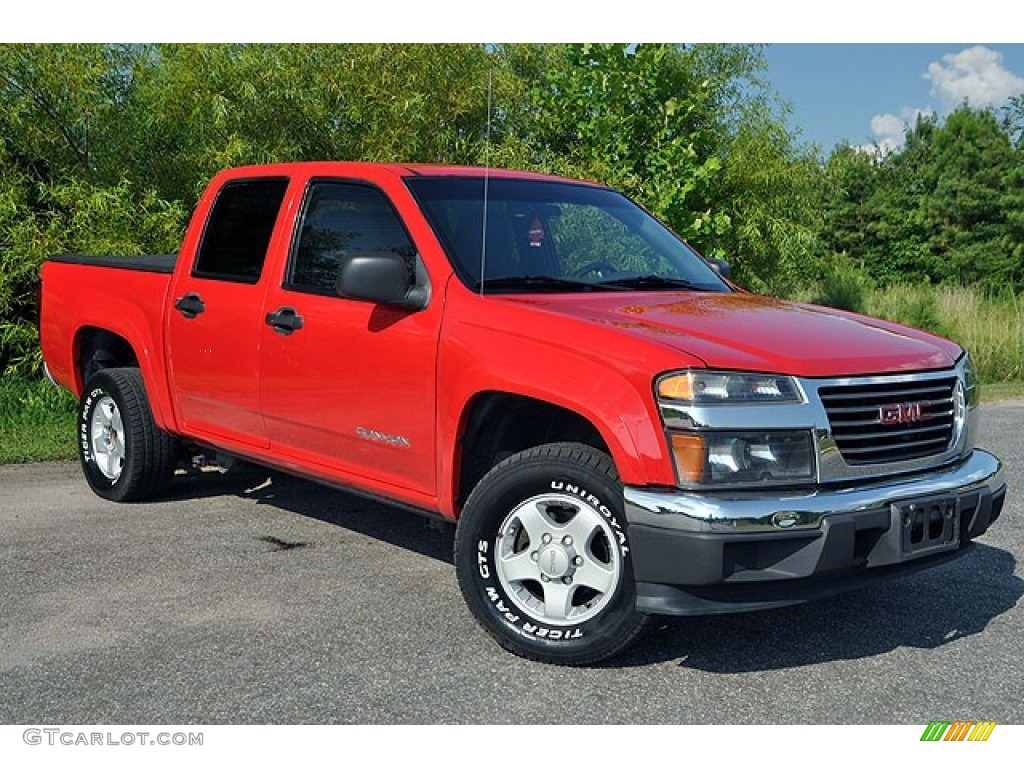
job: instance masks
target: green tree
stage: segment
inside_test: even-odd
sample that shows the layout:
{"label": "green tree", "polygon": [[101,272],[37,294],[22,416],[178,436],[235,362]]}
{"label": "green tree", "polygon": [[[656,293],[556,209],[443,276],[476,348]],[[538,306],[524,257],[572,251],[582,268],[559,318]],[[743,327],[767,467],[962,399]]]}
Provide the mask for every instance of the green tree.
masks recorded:
{"label": "green tree", "polygon": [[765,65],[760,46],[724,45],[620,45],[549,46],[545,52],[529,51],[526,67],[509,51],[510,68],[533,84],[525,97],[532,112],[509,123],[508,139],[519,150],[512,154],[528,166],[609,183],[645,205],[704,253],[729,258],[740,281],[757,288],[791,283],[819,247],[814,219],[820,171],[813,153],[798,148],[768,100],[759,76]]}
{"label": "green tree", "polygon": [[130,155],[123,127],[135,70],[144,51],[128,46],[59,45],[0,45],[0,302],[0,374],[9,369],[26,372],[39,365],[35,322],[35,300],[41,262],[50,254],[64,252],[128,253],[175,250],[186,213],[181,204],[160,199],[151,189],[131,183],[121,172],[121,158]]}
{"label": "green tree", "polygon": [[1010,137],[1014,144],[1015,148],[1019,150],[1024,149],[1024,94],[1020,94],[1011,98],[1002,111],[1002,128]]}
{"label": "green tree", "polygon": [[829,250],[848,254],[864,264],[873,278],[881,283],[914,282],[981,285],[994,290],[1024,286],[1024,243],[1021,212],[1024,195],[1024,157],[1012,141],[1005,121],[1001,122],[991,110],[977,110],[964,105],[942,121],[933,116],[921,117],[907,132],[904,148],[881,157],[848,147],[836,148],[826,164],[827,183],[821,203],[826,214],[821,236]]}
{"label": "green tree", "polygon": [[128,46],[71,45],[0,45],[0,135],[4,136],[7,152],[5,163],[16,166],[35,180],[48,182],[72,175],[110,181],[109,153],[112,130],[123,116],[124,96],[130,89],[137,50]]}
{"label": "green tree", "polygon": [[951,113],[942,127],[933,133],[931,162],[923,174],[926,191],[921,200],[922,217],[930,232],[929,249],[939,260],[938,277],[948,282],[977,283],[998,287],[1017,282],[1022,275],[1019,255],[1020,241],[1005,244],[1003,249],[995,248],[1002,238],[1013,235],[1006,223],[1015,199],[1011,189],[1013,175],[1020,170],[1021,159],[991,110],[974,110],[964,107]]}
{"label": "green tree", "polygon": [[684,47],[665,45],[577,45],[562,47],[560,57],[544,71],[529,96],[534,115],[527,140],[533,164],[563,174],[599,180],[618,188],[656,212],[688,240],[700,235],[722,233],[729,225],[728,216],[708,206],[712,178],[720,171],[721,161],[716,155],[715,116],[710,109],[714,95],[709,82],[694,65],[694,55]]}
{"label": "green tree", "polygon": [[723,150],[723,169],[715,183],[716,208],[728,216],[732,226],[713,241],[717,252],[735,264],[737,277],[747,286],[755,290],[787,293],[808,280],[823,245],[819,236],[821,212],[818,203],[825,177],[815,152],[797,147],[791,135],[763,102],[753,101],[743,105],[744,118],[727,136],[727,142]]}
{"label": "green tree", "polygon": [[493,58],[482,45],[348,45],[165,45],[153,47],[139,71],[130,106],[130,150],[137,160],[127,163],[138,180],[154,180],[162,197],[193,202],[213,174],[223,168],[245,164],[297,160],[356,160],[402,162],[475,162],[480,154],[486,120],[488,76]]}

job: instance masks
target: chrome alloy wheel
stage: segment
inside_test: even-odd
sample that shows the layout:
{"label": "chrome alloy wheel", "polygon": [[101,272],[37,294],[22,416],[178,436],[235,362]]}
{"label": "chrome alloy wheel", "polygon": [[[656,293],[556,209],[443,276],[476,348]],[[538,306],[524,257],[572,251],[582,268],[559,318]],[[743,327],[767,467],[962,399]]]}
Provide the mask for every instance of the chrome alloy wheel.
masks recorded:
{"label": "chrome alloy wheel", "polygon": [[612,597],[620,580],[623,562],[612,526],[600,512],[576,497],[565,494],[550,493],[528,499],[513,510],[500,526],[495,549],[495,567],[499,581],[515,605],[532,619],[560,626],[579,624],[599,613]]}
{"label": "chrome alloy wheel", "polygon": [[114,400],[109,396],[104,395],[99,401],[93,410],[89,425],[90,445],[98,469],[109,480],[116,481],[120,476],[124,466],[126,456],[125,441],[125,433],[120,412]]}

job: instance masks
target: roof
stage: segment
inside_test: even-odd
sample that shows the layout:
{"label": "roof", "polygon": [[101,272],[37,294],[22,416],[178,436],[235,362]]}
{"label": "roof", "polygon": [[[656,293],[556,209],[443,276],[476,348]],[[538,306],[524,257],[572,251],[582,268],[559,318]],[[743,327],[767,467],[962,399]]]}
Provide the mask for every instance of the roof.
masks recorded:
{"label": "roof", "polygon": [[298,161],[284,163],[242,166],[224,170],[223,174],[236,179],[248,176],[264,177],[278,175],[291,175],[298,172],[308,175],[319,176],[342,175],[349,176],[385,174],[389,173],[400,177],[425,176],[454,176],[480,178],[484,177],[557,181],[569,181],[600,186],[593,182],[537,172],[461,165],[378,163],[350,161]]}

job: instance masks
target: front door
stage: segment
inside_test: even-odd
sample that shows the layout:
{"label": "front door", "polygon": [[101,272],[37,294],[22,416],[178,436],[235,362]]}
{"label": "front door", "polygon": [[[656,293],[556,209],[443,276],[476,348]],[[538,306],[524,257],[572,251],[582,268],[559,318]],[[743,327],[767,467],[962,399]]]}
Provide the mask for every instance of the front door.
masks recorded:
{"label": "front door", "polygon": [[367,479],[428,496],[435,496],[435,448],[436,354],[440,320],[440,301],[419,312],[340,297],[334,290],[339,261],[353,254],[384,251],[402,254],[412,267],[417,251],[393,205],[381,190],[365,183],[314,179],[307,188],[283,283],[268,288],[260,337],[261,400],[272,451],[307,465],[314,464],[342,477]]}

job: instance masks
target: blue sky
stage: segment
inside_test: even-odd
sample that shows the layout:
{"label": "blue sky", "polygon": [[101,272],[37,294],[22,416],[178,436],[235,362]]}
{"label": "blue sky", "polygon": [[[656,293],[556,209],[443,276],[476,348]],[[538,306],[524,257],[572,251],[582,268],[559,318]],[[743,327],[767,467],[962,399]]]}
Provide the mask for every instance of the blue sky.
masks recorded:
{"label": "blue sky", "polygon": [[965,100],[976,107],[1001,107],[1010,96],[1024,93],[1024,45],[976,43],[922,44],[772,44],[767,50],[768,69],[766,76],[774,91],[792,106],[788,124],[799,131],[803,141],[817,143],[827,154],[840,140],[856,145],[900,146],[904,124],[922,110],[943,116]]}

